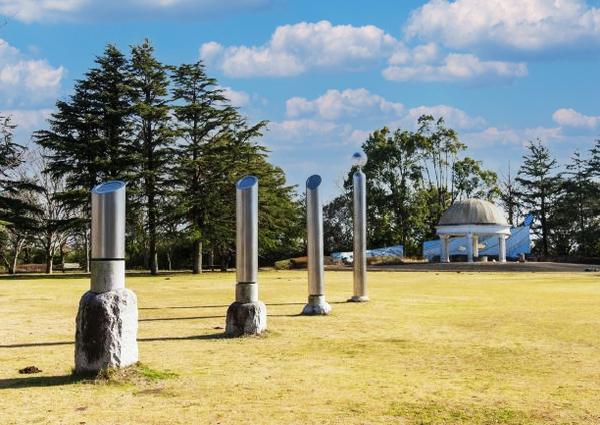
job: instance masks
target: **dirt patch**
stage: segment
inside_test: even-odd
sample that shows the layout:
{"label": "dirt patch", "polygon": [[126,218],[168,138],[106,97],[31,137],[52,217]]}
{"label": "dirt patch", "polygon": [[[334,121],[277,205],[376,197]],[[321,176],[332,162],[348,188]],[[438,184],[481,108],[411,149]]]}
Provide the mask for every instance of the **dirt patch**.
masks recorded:
{"label": "dirt patch", "polygon": [[21,374],[33,374],[40,373],[43,371],[41,370],[35,366],[28,366],[24,368],[23,368],[18,371],[20,375]]}

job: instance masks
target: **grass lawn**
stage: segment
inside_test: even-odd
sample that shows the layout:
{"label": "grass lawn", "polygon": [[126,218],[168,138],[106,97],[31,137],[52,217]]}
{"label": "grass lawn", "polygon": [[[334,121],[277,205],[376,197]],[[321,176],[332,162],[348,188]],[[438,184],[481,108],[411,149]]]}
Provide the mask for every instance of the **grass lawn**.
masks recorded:
{"label": "grass lawn", "polygon": [[[127,278],[127,285],[138,295],[140,360],[143,364],[134,376],[103,380],[79,380],[72,377],[74,324],[79,298],[89,286],[88,279],[0,279],[0,424],[205,424],[275,424],[300,423],[365,424],[376,423],[443,424],[600,423],[600,275],[596,273],[369,273],[369,290],[372,301],[364,304],[345,303],[352,290],[351,272],[326,272],[327,296],[334,310],[330,317],[298,317],[307,297],[306,272],[272,271],[260,273],[260,298],[267,303],[269,331],[266,336],[229,339],[222,337],[226,308],[234,298],[234,273]],[[17,370],[35,364],[43,373],[21,376]]]}

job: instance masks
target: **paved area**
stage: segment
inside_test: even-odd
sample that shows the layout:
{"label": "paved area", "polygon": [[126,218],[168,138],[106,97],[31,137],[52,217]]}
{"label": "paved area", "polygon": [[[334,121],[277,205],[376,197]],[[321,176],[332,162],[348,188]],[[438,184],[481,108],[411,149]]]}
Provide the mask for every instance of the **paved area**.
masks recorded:
{"label": "paved area", "polygon": [[[414,272],[418,271],[427,272],[529,272],[571,272],[600,271],[600,265],[579,264],[546,262],[532,262],[520,263],[516,262],[498,263],[496,262],[478,263],[457,262],[444,264],[438,263],[418,263],[395,265],[369,266],[369,271],[395,271]],[[328,266],[327,270],[342,270],[351,269],[351,267],[343,266]]]}

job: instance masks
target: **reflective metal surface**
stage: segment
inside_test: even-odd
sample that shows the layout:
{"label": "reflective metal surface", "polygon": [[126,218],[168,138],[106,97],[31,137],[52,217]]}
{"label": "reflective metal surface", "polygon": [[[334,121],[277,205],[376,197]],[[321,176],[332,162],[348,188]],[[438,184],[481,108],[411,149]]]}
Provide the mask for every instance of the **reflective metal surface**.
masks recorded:
{"label": "reflective metal surface", "polygon": [[319,189],[322,181],[321,177],[317,175],[309,177],[306,184],[307,222],[307,239],[308,275],[309,295],[314,296],[322,295],[324,291],[323,256],[323,222],[322,207]]}
{"label": "reflective metal surface", "polygon": [[120,181],[109,181],[101,184],[93,188],[91,196],[92,215],[91,238],[92,259],[124,259],[125,255],[125,220],[126,198],[126,186],[124,182]]}
{"label": "reflective metal surface", "polygon": [[253,176],[247,176],[240,179],[236,185],[236,274],[238,283],[250,283],[257,282],[258,258],[258,179]]}
{"label": "reflective metal surface", "polygon": [[499,238],[499,245],[498,243],[499,249],[499,262],[506,262],[506,237],[502,234]]}
{"label": "reflective metal surface", "polygon": [[354,244],[353,260],[354,272],[354,297],[367,297],[366,280],[366,272],[367,268],[366,259],[366,243],[367,239],[366,232],[367,228],[366,217],[366,175],[361,171],[356,171],[353,176],[353,208],[354,220],[353,224]]}
{"label": "reflective metal surface", "polygon": [[473,262],[473,234],[469,233],[465,236],[467,236],[467,261],[469,262]]}

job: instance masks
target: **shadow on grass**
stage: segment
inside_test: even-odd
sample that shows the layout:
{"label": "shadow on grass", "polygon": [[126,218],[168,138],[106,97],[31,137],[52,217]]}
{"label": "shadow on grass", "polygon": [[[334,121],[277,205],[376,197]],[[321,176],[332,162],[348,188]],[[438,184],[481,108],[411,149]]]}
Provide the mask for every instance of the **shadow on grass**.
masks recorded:
{"label": "shadow on grass", "polygon": [[[187,306],[175,306],[153,307],[140,307],[139,310],[152,310],[175,309],[191,309],[214,308],[228,308],[229,304],[227,305],[209,305]],[[284,302],[280,303],[264,303],[268,306],[272,306],[305,305],[307,302]],[[347,301],[328,301],[329,304],[347,304]]]}
{"label": "shadow on grass", "polygon": [[[218,334],[198,335],[175,337],[165,337],[143,338],[138,338],[137,341],[140,342],[172,341],[183,340],[208,340],[229,338],[226,334],[222,333],[216,333]],[[0,345],[0,349],[4,348],[8,349],[13,348],[46,347],[49,346],[53,346],[74,345],[74,341],[60,341],[56,342],[25,343],[21,344],[12,344]]]}
{"label": "shadow on grass", "polygon": [[18,348],[37,347],[56,346],[67,345],[71,345],[75,343],[72,341],[64,341],[62,342],[48,342],[32,343],[12,344],[0,345],[0,349],[5,348]]}
{"label": "shadow on grass", "polygon": [[18,378],[0,379],[0,389],[13,389],[35,387],[49,387],[69,385],[74,384],[86,379],[86,377],[73,374],[57,376],[48,376],[28,377]]}
{"label": "shadow on grass", "polygon": [[223,315],[220,315],[216,316],[204,316],[182,317],[174,317],[152,318],[140,319],[137,321],[141,322],[162,321],[166,321],[189,320],[195,320],[208,319],[225,318],[225,316]]}
{"label": "shadow on grass", "polygon": [[191,309],[212,308],[226,308],[230,306],[228,305],[204,305],[200,306],[176,306],[154,307],[140,307],[139,310],[152,310],[173,309]]}
{"label": "shadow on grass", "polygon": [[153,342],[170,341],[193,340],[210,340],[229,339],[234,338],[227,335],[223,332],[220,333],[204,335],[183,336],[179,337],[163,337],[143,338],[139,338],[137,342]]}

